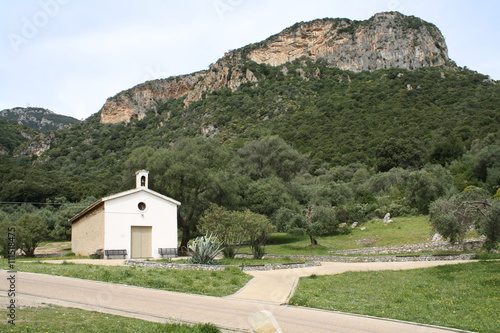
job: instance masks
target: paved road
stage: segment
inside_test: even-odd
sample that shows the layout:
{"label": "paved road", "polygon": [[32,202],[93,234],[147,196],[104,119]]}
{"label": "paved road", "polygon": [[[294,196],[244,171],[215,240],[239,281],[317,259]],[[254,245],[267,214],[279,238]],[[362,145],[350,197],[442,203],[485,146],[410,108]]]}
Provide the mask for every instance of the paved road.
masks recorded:
{"label": "paved road", "polygon": [[[45,302],[122,315],[150,320],[163,321],[167,320],[195,323],[211,322],[217,326],[233,330],[251,331],[250,316],[259,310],[268,310],[274,315],[284,332],[306,332],[379,333],[437,333],[450,332],[450,329],[422,326],[414,324],[318,310],[277,305],[275,301],[270,302],[245,299],[245,290],[253,284],[250,284],[240,293],[232,297],[221,298],[186,294],[129,286],[48,275],[17,272],[17,286],[21,303],[23,297],[40,298]],[[6,295],[6,283],[1,283],[2,294]],[[1,279],[6,282],[7,272],[2,270]]]}

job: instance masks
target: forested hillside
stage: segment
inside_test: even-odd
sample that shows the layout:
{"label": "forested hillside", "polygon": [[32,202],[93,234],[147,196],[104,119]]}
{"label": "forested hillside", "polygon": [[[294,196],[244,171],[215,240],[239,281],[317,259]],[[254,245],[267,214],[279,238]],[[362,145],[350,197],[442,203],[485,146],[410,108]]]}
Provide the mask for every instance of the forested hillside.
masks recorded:
{"label": "forested hillside", "polygon": [[[499,196],[500,176],[500,86],[486,75],[452,66],[425,67],[413,70],[393,68],[354,72],[333,67],[325,59],[300,58],[275,66],[240,58],[233,67],[224,62],[224,77],[233,77],[232,70],[248,74],[249,79],[235,87],[221,86],[219,90],[201,89],[200,98],[186,103],[187,94],[165,100],[159,100],[140,117],[116,124],[103,123],[100,112],[65,129],[38,136],[28,144],[38,147],[36,155],[24,147],[28,145],[16,132],[2,132],[2,144],[10,153],[0,157],[0,199],[5,220],[18,218],[22,213],[50,215],[49,229],[52,239],[68,238],[67,214],[73,211],[60,203],[87,203],[93,199],[133,187],[133,172],[144,168],[150,171],[151,188],[182,202],[180,209],[180,223],[185,233],[196,232],[196,223],[211,203],[232,210],[248,210],[267,216],[279,231],[298,233],[311,232],[305,212],[313,206],[317,213],[312,218],[316,234],[334,234],[347,231],[341,227],[344,223],[361,222],[390,213],[394,216],[429,213],[429,204],[475,186],[482,189],[488,197]],[[16,207],[15,202],[35,203],[41,210],[28,206]],[[219,70],[215,65],[210,68],[212,74]],[[170,77],[169,84],[182,79]],[[15,148],[19,153],[14,158],[12,152]],[[131,91],[119,93],[126,97]],[[39,203],[55,203],[47,206]]]}
{"label": "forested hillside", "polygon": [[[485,76],[467,70],[447,71],[438,68],[412,71],[396,69],[357,73],[341,71],[314,63],[299,62],[276,67],[247,63],[259,77],[259,86],[242,86],[234,93],[225,89],[213,93],[184,109],[182,98],[166,102],[141,120],[134,120],[126,124],[101,124],[97,115],[56,133],[51,148],[38,157],[2,157],[0,200],[10,202],[44,202],[63,201],[76,202],[91,197],[99,197],[133,187],[133,171],[142,168],[150,169],[152,187],[183,202],[182,209],[192,209],[195,221],[211,202],[236,210],[245,208],[269,216],[280,231],[303,230],[303,210],[310,205],[321,206],[335,216],[333,225],[379,217],[389,211],[394,215],[426,213],[430,202],[473,185],[482,187],[494,196],[500,184],[499,87]],[[202,197],[196,199],[174,184],[181,181],[193,187],[202,186]],[[191,142],[185,138],[197,138]]]}
{"label": "forested hillside", "polygon": [[0,119],[0,155],[12,155],[15,150],[24,143],[35,136],[37,133],[37,131],[30,128]]}

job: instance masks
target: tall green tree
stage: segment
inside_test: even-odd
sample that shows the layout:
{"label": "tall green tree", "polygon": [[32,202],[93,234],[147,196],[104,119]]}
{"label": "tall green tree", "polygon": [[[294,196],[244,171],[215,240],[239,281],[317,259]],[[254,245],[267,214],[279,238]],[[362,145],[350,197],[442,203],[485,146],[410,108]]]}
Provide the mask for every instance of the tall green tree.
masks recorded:
{"label": "tall green tree", "polygon": [[249,208],[252,211],[270,217],[282,207],[289,207],[295,204],[294,200],[290,194],[286,185],[283,180],[275,176],[272,177],[264,178],[249,183],[244,194],[244,201],[245,207]]}
{"label": "tall green tree", "polygon": [[430,221],[434,229],[446,238],[450,239],[451,242],[460,241],[464,239],[466,232],[472,228],[476,229],[486,236],[487,240],[485,244],[487,248],[491,249],[499,243],[500,239],[500,201],[491,199],[487,191],[476,187],[472,186],[467,188],[462,192],[451,197],[438,200],[430,205]]}
{"label": "tall green tree", "polygon": [[47,239],[49,235],[49,231],[48,226],[46,221],[39,216],[35,214],[24,214],[14,222],[15,227],[16,231],[16,238],[18,246],[25,252],[26,256],[31,257],[35,257],[34,252],[41,242]]}
{"label": "tall green tree", "polygon": [[478,154],[475,169],[476,176],[482,181],[490,193],[494,194],[496,190],[500,187],[500,145],[491,145],[482,149]]}
{"label": "tall green tree", "polygon": [[277,136],[269,136],[255,141],[251,141],[247,143],[241,148],[237,152],[241,159],[239,165],[241,172],[249,175],[254,180],[275,176],[280,178],[286,182],[290,181],[294,176],[305,170],[309,167],[310,163],[309,158],[296,150],[281,138]]}
{"label": "tall green tree", "polygon": [[0,233],[5,236],[1,237],[0,238],[0,252],[3,257],[6,258],[8,257],[8,252],[9,248],[8,243],[11,242],[15,242],[16,240],[10,237],[9,236],[9,227],[11,227],[10,218],[9,214],[5,213],[4,211],[0,210]]}
{"label": "tall green tree", "polygon": [[403,168],[408,168],[412,167],[417,168],[422,167],[425,155],[425,150],[422,143],[414,139],[397,138],[399,139],[389,139],[385,140],[375,149],[376,167],[378,171],[384,172],[396,167]]}
{"label": "tall green tree", "polygon": [[221,188],[212,186],[219,178],[219,174],[227,169],[231,160],[231,155],[227,148],[214,140],[200,137],[179,139],[168,148],[158,149],[147,160],[147,167],[155,177],[151,177],[152,185],[156,190],[181,202],[182,205],[178,208],[178,222],[182,230],[181,248],[187,248],[191,234],[202,213],[215,199],[220,197]]}
{"label": "tall green tree", "polygon": [[446,195],[452,190],[453,180],[448,170],[439,165],[427,165],[424,169],[412,172],[409,176],[406,183],[406,197],[409,205],[417,209],[421,213],[426,215],[429,211],[429,204],[437,199]]}
{"label": "tall green tree", "polygon": [[464,152],[464,148],[462,143],[455,137],[451,136],[441,141],[436,143],[432,149],[429,158],[431,163],[445,165],[455,160],[460,158]]}

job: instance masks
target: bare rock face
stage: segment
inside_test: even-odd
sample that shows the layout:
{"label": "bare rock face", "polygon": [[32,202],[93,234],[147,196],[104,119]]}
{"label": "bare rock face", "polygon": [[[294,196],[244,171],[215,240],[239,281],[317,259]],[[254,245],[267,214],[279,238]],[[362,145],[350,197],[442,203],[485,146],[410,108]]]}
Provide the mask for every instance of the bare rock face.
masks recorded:
{"label": "bare rock face", "polygon": [[236,59],[227,57],[210,66],[209,70],[203,79],[199,81],[187,95],[184,103],[186,106],[202,98],[203,93],[208,93],[216,91],[222,88],[228,88],[232,91],[235,91],[242,83],[257,82],[258,80],[254,73],[248,69],[244,70],[243,71],[239,57]]}
{"label": "bare rock face", "polygon": [[195,83],[206,75],[205,70],[191,74],[168,78],[169,79],[153,80],[140,84],[130,89],[123,91],[112,97],[108,98],[106,102],[100,111],[101,123],[111,123],[128,122],[132,119],[142,119],[145,115],[147,110],[154,109],[158,103],[162,103],[171,98],[178,98],[184,96],[194,87]]}
{"label": "bare rock face", "polygon": [[248,58],[258,63],[264,63],[276,66],[289,62],[301,57],[307,57],[314,60],[323,59],[331,66],[357,72],[366,70],[370,71],[386,68],[401,68],[412,70],[423,67],[438,66],[445,66],[449,64],[447,47],[443,36],[435,26],[418,18],[405,16],[397,12],[391,12],[378,14],[366,21],[352,21],[345,19],[322,19],[304,23],[300,23],[268,39],[264,45],[249,52]]}
{"label": "bare rock face", "polygon": [[[185,97],[184,104],[188,106],[202,98],[204,94],[209,93],[225,88],[235,91],[241,84],[259,82],[254,73],[242,66],[249,60],[274,66],[278,66],[303,57],[315,60],[324,60],[328,66],[357,72],[366,70],[370,71],[387,68],[400,68],[410,70],[426,67],[439,66],[452,67],[444,37],[437,27],[418,18],[395,12],[379,13],[365,21],[353,21],[346,19],[320,19],[309,22],[298,23],[263,41],[229,52],[206,71],[166,79],[149,81],[122,92],[108,99],[100,112],[102,123],[128,122],[132,119],[142,119],[148,110],[154,109],[158,103],[163,103],[171,98]],[[320,78],[320,71],[315,77]]]}
{"label": "bare rock face", "polygon": [[3,156],[7,156],[9,153],[9,149],[6,147],[0,144],[0,156],[5,155]]}
{"label": "bare rock face", "polygon": [[36,136],[31,140],[30,140],[26,146],[20,148],[14,153],[14,157],[29,156],[33,155],[40,156],[44,152],[50,149],[50,148],[56,139],[56,135],[52,132],[44,132],[46,133],[41,133]]}

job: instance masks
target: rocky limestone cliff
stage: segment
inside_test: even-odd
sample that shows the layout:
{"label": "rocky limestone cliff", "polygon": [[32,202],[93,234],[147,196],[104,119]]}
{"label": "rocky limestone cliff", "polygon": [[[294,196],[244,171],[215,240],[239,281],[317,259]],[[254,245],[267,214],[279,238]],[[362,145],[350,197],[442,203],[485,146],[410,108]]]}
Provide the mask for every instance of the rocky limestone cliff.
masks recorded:
{"label": "rocky limestone cliff", "polygon": [[184,104],[187,106],[202,98],[203,94],[226,88],[235,91],[241,84],[259,81],[249,69],[243,70],[244,61],[250,61],[278,66],[302,57],[306,57],[315,60],[323,59],[330,66],[352,71],[370,71],[386,68],[399,68],[412,70],[424,67],[437,66],[453,67],[448,55],[447,47],[443,36],[437,27],[418,18],[401,14],[397,12],[379,13],[366,21],[352,21],[348,19],[320,19],[309,22],[301,22],[259,43],[254,44],[229,52],[207,70],[167,79],[149,81],[122,92],[108,99],[100,111],[101,122],[108,123],[128,122],[132,119],[142,119],[149,110],[171,98],[185,97]]}
{"label": "rocky limestone cliff", "polygon": [[40,156],[44,152],[50,149],[53,144],[54,144],[56,139],[56,135],[52,132],[44,132],[46,133],[41,133],[36,136],[26,144],[18,148],[14,154],[14,157],[29,156],[33,155]]}
{"label": "rocky limestone cliff", "polygon": [[142,119],[145,115],[147,111],[156,107],[158,103],[162,103],[171,98],[178,98],[183,96],[189,92],[199,80],[203,79],[207,71],[202,71],[191,74],[164,79],[148,81],[144,83],[127,90],[123,91],[112,97],[108,98],[106,102],[100,111],[100,118],[102,123],[111,123],[128,122],[132,119]]}
{"label": "rocky limestone cliff", "polygon": [[345,19],[321,19],[303,23],[299,23],[270,38],[263,42],[237,51],[246,53],[247,58],[258,63],[264,63],[276,66],[289,62],[301,57],[307,57],[315,60],[324,59],[330,66],[357,72],[366,70],[370,71],[387,68],[401,68],[409,70],[433,66],[446,66],[450,64],[447,48],[444,38],[437,27],[418,18],[405,16],[397,12],[375,14],[371,19],[364,21],[353,21]]}
{"label": "rocky limestone cliff", "polygon": [[216,63],[210,66],[209,70],[202,81],[201,79],[188,93],[184,101],[186,106],[202,98],[204,92],[209,93],[224,88],[228,88],[232,91],[235,91],[241,84],[245,83],[258,82],[257,78],[251,70],[242,68],[242,63],[240,57],[228,57],[221,59]]}

